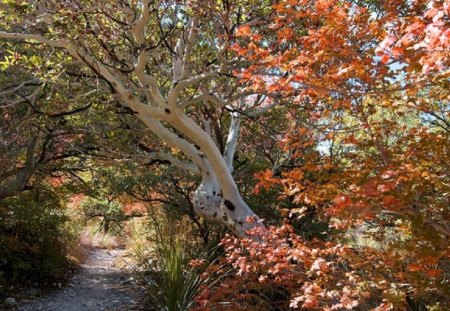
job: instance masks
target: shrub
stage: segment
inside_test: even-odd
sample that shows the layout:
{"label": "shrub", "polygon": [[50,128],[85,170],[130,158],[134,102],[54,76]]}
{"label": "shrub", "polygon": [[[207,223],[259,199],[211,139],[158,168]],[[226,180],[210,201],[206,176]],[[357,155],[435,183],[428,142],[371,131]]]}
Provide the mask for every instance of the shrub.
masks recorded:
{"label": "shrub", "polygon": [[[264,231],[256,231],[259,240],[241,239],[229,236],[221,241],[225,252],[216,263],[208,268],[202,276],[210,278],[224,273],[224,269],[232,269],[232,273],[229,273],[213,286],[205,286],[196,298],[198,305],[194,310],[198,311],[215,310],[286,310],[292,309],[311,310],[393,310],[420,310],[411,308],[411,302],[419,301],[411,295],[414,289],[410,284],[404,284],[398,277],[398,272],[385,264],[376,250],[368,248],[355,249],[348,246],[317,240],[306,241],[296,234],[291,226],[285,225],[280,227],[271,227]],[[435,305],[434,311],[446,309],[442,302]]]}
{"label": "shrub", "polygon": [[76,241],[76,237],[67,233],[65,225],[69,219],[65,216],[64,207],[56,193],[50,188],[44,185],[40,185],[31,191],[23,192],[16,196],[0,201],[0,286],[0,296],[2,295],[1,290],[11,285],[39,282],[48,282],[64,278],[68,271],[68,262],[66,255],[68,248]]}

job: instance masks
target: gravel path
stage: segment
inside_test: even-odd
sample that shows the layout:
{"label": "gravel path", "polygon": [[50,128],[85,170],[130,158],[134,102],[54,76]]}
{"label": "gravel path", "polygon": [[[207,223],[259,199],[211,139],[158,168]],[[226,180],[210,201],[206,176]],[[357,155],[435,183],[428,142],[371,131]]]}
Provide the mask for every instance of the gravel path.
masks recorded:
{"label": "gravel path", "polygon": [[90,251],[87,261],[83,264],[80,272],[76,274],[68,286],[52,294],[19,306],[19,311],[112,311],[139,310],[140,302],[143,294],[140,289],[130,277],[129,272],[123,270],[118,268],[115,263],[126,253],[122,250],[112,250],[94,249]]}

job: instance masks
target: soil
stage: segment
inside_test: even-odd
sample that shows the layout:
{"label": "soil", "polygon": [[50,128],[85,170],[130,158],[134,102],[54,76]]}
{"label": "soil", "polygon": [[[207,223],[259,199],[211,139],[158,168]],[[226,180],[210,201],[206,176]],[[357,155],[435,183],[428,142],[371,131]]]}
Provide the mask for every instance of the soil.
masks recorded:
{"label": "soil", "polygon": [[81,270],[73,278],[69,283],[67,287],[61,289],[53,293],[28,302],[21,301],[17,310],[24,311],[116,311],[141,310],[144,293],[142,289],[134,280],[131,276],[131,272],[127,269],[118,267],[120,262],[127,253],[123,250],[115,250],[93,249],[89,251],[87,260],[81,266]]}

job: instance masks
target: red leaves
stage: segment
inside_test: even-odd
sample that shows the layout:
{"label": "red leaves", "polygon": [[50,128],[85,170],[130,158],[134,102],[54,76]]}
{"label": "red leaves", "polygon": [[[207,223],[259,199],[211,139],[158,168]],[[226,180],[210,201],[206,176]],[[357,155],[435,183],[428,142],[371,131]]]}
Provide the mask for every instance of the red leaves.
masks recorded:
{"label": "red leaves", "polygon": [[427,276],[435,278],[436,277],[440,277],[442,275],[443,271],[442,269],[427,269],[429,270],[425,270],[425,272]]}
{"label": "red leaves", "polygon": [[[282,94],[287,103],[294,106],[285,120],[296,125],[286,128],[279,148],[282,170],[260,174],[256,192],[264,188],[281,189],[280,199],[288,199],[291,206],[282,205],[284,213],[295,221],[314,210],[321,219],[325,218],[333,228],[344,229],[371,226],[357,238],[365,241],[356,249],[361,253],[374,246],[373,256],[361,262],[359,268],[365,265],[378,277],[376,284],[383,289],[375,295],[369,290],[360,296],[344,293],[341,286],[337,290],[340,296],[327,308],[352,308],[369,296],[380,297],[378,310],[385,310],[397,307],[389,288],[390,283],[407,282],[419,292],[423,286],[422,293],[441,292],[436,284],[443,274],[440,267],[447,242],[443,240],[448,212],[448,165],[449,143],[446,123],[449,115],[445,105],[448,101],[448,92],[445,88],[448,79],[450,34],[449,17],[450,5],[441,1],[433,1],[426,7],[403,8],[408,14],[397,14],[398,7],[392,3],[383,4],[386,16],[377,17],[356,6],[348,10],[332,1],[283,1],[273,6],[276,10],[264,50],[258,41],[245,56],[254,63],[246,74],[248,87],[254,89],[254,76],[260,76],[262,83],[257,86],[268,92]],[[301,293],[291,299],[292,308],[323,307],[324,295],[334,295],[325,291],[321,283],[310,278],[334,277],[334,258],[307,253],[302,271],[294,270],[306,284]],[[275,264],[279,257],[274,253],[267,257],[259,257],[255,260],[273,264],[270,271],[278,276],[290,267]],[[437,254],[434,264],[420,258],[428,252]],[[381,256],[384,246],[395,255],[388,259]],[[429,124],[439,122],[439,118],[444,120],[440,129]],[[270,276],[261,277],[267,285],[271,282]],[[272,78],[274,72],[288,76]],[[263,52],[271,56],[265,59]]]}
{"label": "red leaves", "polygon": [[382,63],[387,63],[389,53],[396,59],[402,56],[402,61],[409,65],[411,71],[416,71],[415,68],[421,68],[421,74],[425,75],[442,70],[449,61],[450,54],[446,50],[449,46],[449,31],[450,25],[449,20],[448,5],[433,0],[431,8],[422,15],[417,15],[406,18],[395,18],[395,20],[389,22],[387,27],[389,33],[396,33],[398,38],[393,40],[393,36],[389,35],[379,44],[377,51]]}
{"label": "red leaves", "polygon": [[422,265],[418,264],[409,264],[407,267],[408,271],[414,272],[421,271],[423,269]]}
{"label": "red leaves", "polygon": [[[401,47],[395,47],[391,49],[393,57],[397,59],[398,58],[402,55],[403,55],[404,51],[405,50]],[[383,63],[383,58],[382,61]]]}
{"label": "red leaves", "polygon": [[[279,228],[271,227],[261,234],[262,242],[256,242],[228,237],[221,242],[226,252],[216,265],[210,267],[208,273],[214,273],[217,267],[230,265],[236,269],[226,276],[222,276],[221,281],[212,288],[205,288],[198,298],[200,306],[197,310],[207,307],[208,311],[220,306],[223,301],[232,301],[238,305],[241,310],[260,310],[254,304],[255,299],[265,308],[274,302],[266,295],[265,291],[276,291],[281,288],[286,299],[276,301],[277,307],[283,309],[294,308],[318,308],[331,310],[348,309],[355,308],[363,297],[363,293],[355,284],[355,276],[347,271],[351,266],[350,258],[355,254],[350,254],[347,247],[316,241],[309,244],[293,233],[291,226],[283,226]],[[337,265],[336,262],[346,262],[346,268],[342,265]]]}
{"label": "red leaves", "polygon": [[424,264],[412,263],[414,264],[409,264],[407,267],[408,271],[413,272],[422,272],[429,277],[433,278],[437,278],[441,276],[443,272],[443,270],[441,269],[430,269],[423,265]]}

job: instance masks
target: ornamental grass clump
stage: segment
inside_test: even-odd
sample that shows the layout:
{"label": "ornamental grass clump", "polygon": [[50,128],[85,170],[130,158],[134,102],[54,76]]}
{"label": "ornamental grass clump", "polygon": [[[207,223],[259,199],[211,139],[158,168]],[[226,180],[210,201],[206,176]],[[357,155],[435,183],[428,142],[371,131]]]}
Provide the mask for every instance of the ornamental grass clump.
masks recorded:
{"label": "ornamental grass clump", "polygon": [[[144,283],[150,295],[158,306],[158,310],[177,311],[185,311],[195,307],[196,299],[200,292],[200,288],[204,288],[213,283],[212,277],[202,277],[201,272],[209,266],[210,258],[206,255],[211,252],[206,250],[192,251],[195,247],[189,243],[186,236],[179,230],[167,230],[177,226],[156,224],[155,223],[153,245],[152,250],[144,253],[138,254],[144,264]],[[153,254],[149,260],[149,254]]]}

